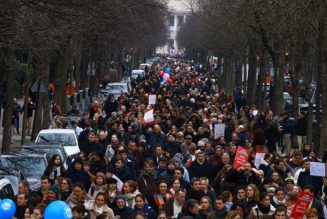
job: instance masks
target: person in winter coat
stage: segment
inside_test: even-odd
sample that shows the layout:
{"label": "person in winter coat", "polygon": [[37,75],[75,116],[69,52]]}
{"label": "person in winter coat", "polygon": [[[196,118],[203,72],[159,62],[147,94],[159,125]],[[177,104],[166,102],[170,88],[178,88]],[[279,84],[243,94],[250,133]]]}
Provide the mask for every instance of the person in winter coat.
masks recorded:
{"label": "person in winter coat", "polygon": [[270,204],[270,198],[268,194],[266,193],[261,193],[259,198],[259,202],[256,206],[252,208],[249,215],[249,219],[261,219],[266,218],[264,219],[270,218],[272,219],[275,211],[275,207]]}
{"label": "person in winter coat", "polygon": [[302,188],[309,185],[313,186],[314,190],[314,195],[317,196],[320,194],[322,194],[321,192],[323,183],[323,179],[322,177],[314,176],[310,175],[310,162],[312,162],[312,160],[310,159],[305,159],[303,165],[304,171],[302,172],[300,172],[297,184]]}
{"label": "person in winter coat", "polygon": [[224,202],[223,197],[219,196],[216,199],[216,201],[215,210],[209,213],[207,219],[225,219],[228,213],[228,211],[226,207]]}
{"label": "person in winter coat", "polygon": [[147,219],[156,219],[156,212],[150,207],[146,201],[145,195],[139,194],[137,196],[136,194],[135,200],[134,211],[135,213],[140,212],[144,213],[147,217]]}
{"label": "person in winter coat", "polygon": [[199,218],[202,219],[207,219],[207,218],[209,214],[212,210],[212,208],[211,199],[209,197],[205,196],[201,198],[199,214]]}
{"label": "person in winter coat", "polygon": [[96,219],[98,215],[105,214],[107,217],[107,219],[115,219],[114,214],[112,209],[108,207],[107,202],[106,194],[101,192],[96,195],[95,202],[91,205],[86,208],[89,211],[90,219]]}
{"label": "person in winter coat", "polygon": [[198,151],[196,154],[196,160],[193,161],[188,169],[190,175],[190,179],[192,179],[194,177],[205,177],[210,178],[212,169],[210,164],[209,163],[206,159],[205,154],[203,151]]}
{"label": "person in winter coat", "polygon": [[138,185],[135,181],[131,180],[129,180],[125,182],[123,186],[123,193],[125,197],[126,202],[126,206],[132,208],[135,204],[135,198],[137,194],[141,194],[140,193],[138,189]]}
{"label": "person in winter coat", "polygon": [[86,208],[90,206],[94,203],[94,199],[89,195],[87,193],[83,184],[81,183],[75,183],[73,187],[73,191],[69,197],[67,198],[66,203],[72,208],[78,205],[84,205]]}
{"label": "person in winter coat", "polygon": [[104,173],[100,172],[99,171],[96,175],[96,176],[93,183],[92,184],[88,192],[88,194],[94,198],[96,197],[98,193],[107,191],[106,190],[106,186],[105,177]]}
{"label": "person in winter coat", "polygon": [[156,178],[157,178],[154,171],[155,165],[154,167],[154,162],[151,160],[146,160],[144,163],[144,172],[140,174],[139,179],[138,177],[137,184],[138,184],[140,193],[142,193],[146,198],[150,206],[155,206],[155,202],[153,196],[153,194],[155,191],[156,186],[155,185]]}
{"label": "person in winter coat", "polygon": [[74,159],[74,161],[72,167],[69,169],[68,170],[65,175],[72,180],[72,183],[76,183],[78,182],[82,183],[85,187],[85,188],[87,191],[90,187],[90,178],[88,174],[83,168],[83,163],[82,159],[78,157],[79,158]]}
{"label": "person in winter coat", "polygon": [[119,216],[121,219],[125,218],[129,218],[135,213],[133,209],[129,207],[126,206],[126,197],[123,195],[120,195],[116,196],[114,201],[116,205],[116,207],[114,209],[114,214],[115,216]]}
{"label": "person in winter coat", "polygon": [[177,219],[186,218],[199,219],[199,208],[198,201],[193,199],[188,199],[182,208],[182,211],[178,214]]}
{"label": "person in winter coat", "polygon": [[61,201],[66,201],[68,197],[69,197],[72,192],[72,182],[70,178],[63,178],[60,184],[60,191],[59,196]]}
{"label": "person in winter coat", "polygon": [[62,162],[61,159],[60,155],[56,154],[52,156],[49,162],[49,164],[45,170],[43,175],[48,177],[51,183],[52,184],[53,184],[56,178],[64,175],[66,171],[65,167],[64,167]]}

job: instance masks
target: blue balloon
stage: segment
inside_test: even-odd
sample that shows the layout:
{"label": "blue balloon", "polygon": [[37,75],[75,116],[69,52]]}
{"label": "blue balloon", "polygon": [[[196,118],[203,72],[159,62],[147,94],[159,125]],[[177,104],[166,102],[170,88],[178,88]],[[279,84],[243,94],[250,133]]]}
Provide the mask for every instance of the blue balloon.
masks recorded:
{"label": "blue balloon", "polygon": [[50,203],[45,210],[44,219],[72,219],[72,213],[71,209],[69,205],[62,201],[54,201]]}
{"label": "blue balloon", "polygon": [[9,199],[3,199],[0,203],[0,218],[3,219],[10,219],[14,216],[16,209],[16,207],[13,201]]}
{"label": "blue balloon", "polygon": [[170,74],[171,73],[171,69],[170,68],[166,68],[165,71],[165,73]]}

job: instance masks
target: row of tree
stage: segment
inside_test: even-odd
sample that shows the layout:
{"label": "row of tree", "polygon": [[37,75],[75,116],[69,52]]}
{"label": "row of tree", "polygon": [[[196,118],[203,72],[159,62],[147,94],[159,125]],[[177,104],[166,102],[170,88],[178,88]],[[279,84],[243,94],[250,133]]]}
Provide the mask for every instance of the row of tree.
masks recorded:
{"label": "row of tree", "polygon": [[[0,101],[5,103],[4,119],[3,123],[4,129],[3,135],[2,152],[8,151],[11,137],[10,128],[15,83],[15,75],[18,69],[24,73],[23,81],[26,89],[24,94],[28,95],[28,88],[38,77],[47,88],[49,80],[55,84],[54,100],[65,110],[67,80],[76,82],[75,89],[82,89],[89,85],[93,94],[97,91],[100,78],[108,78],[110,68],[122,69],[124,54],[129,53],[132,58],[131,63],[135,63],[142,57],[152,53],[155,47],[165,43],[167,34],[164,20],[167,13],[166,1],[154,0],[27,0],[1,0],[0,17],[0,66],[1,76],[0,80],[1,94]],[[48,92],[37,94],[36,120],[32,137],[43,127],[48,127],[50,118],[49,111],[49,97]],[[88,69],[90,63],[94,63],[95,69],[94,76],[90,76]]]}
{"label": "row of tree", "polygon": [[[219,59],[218,66],[218,73],[222,81],[222,88],[231,95],[234,87],[244,86],[247,104],[256,104],[261,110],[267,107],[265,90],[266,78],[269,73],[266,69],[273,69],[272,76],[270,106],[277,115],[284,111],[283,105],[284,73],[289,72],[293,88],[293,114],[297,116],[300,79],[308,83],[315,80],[317,84],[315,103],[317,108],[315,117],[317,121],[316,125],[312,126],[312,104],[310,100],[313,93],[308,91],[307,98],[310,104],[307,117],[308,125],[308,143],[314,142],[316,149],[323,150],[327,143],[327,35],[327,0],[311,0],[307,1],[297,0],[197,0],[189,0],[193,12],[181,30],[178,39],[189,55],[196,54],[194,58],[198,58],[207,61],[206,57],[218,54]],[[248,66],[247,80],[242,81],[242,66]],[[319,113],[319,105],[321,105],[322,113]]]}

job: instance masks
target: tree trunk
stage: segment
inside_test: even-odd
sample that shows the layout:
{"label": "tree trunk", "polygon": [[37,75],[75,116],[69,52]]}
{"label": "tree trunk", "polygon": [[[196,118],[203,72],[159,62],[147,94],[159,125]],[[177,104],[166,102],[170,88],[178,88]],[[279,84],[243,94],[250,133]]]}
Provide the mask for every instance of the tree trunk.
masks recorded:
{"label": "tree trunk", "polygon": [[[274,82],[273,97],[273,101],[272,105],[271,105],[276,115],[278,115],[284,112],[283,93],[283,78],[284,80],[283,66],[284,54],[281,52],[276,52],[274,56]],[[279,51],[279,47],[277,46],[275,46],[275,50],[278,51]]]}
{"label": "tree trunk", "polygon": [[10,144],[12,136],[11,129],[12,113],[13,109],[14,87],[15,65],[15,55],[13,50],[9,48],[7,49],[2,49],[1,54],[1,60],[4,60],[6,67],[7,68],[3,69],[6,74],[6,92],[7,94],[5,98],[5,106],[3,120],[3,132],[2,149],[2,153],[9,152],[10,150]]}
{"label": "tree trunk", "polygon": [[256,46],[254,41],[253,40],[249,40],[249,52],[248,57],[249,69],[247,83],[247,94],[246,92],[247,105],[251,105],[254,104],[255,100],[256,84],[256,67],[257,69],[256,60]]}
{"label": "tree trunk", "polygon": [[263,86],[265,83],[265,65],[264,58],[265,57],[261,56],[259,62],[259,71],[257,87],[256,93],[257,95],[256,102],[259,110],[261,110],[261,111],[265,109],[265,100],[264,102],[265,96],[265,86]]}
{"label": "tree trunk", "polygon": [[66,67],[67,59],[66,52],[68,52],[64,49],[62,47],[59,51],[58,56],[58,60],[56,68],[56,78],[55,82],[56,88],[54,94],[55,97],[54,100],[61,108],[64,114],[65,111],[66,113],[66,95],[67,75],[67,71]]}
{"label": "tree trunk", "polygon": [[[326,40],[327,41],[326,32],[324,29],[327,25],[326,21],[322,19],[321,24],[321,35],[319,38],[321,45],[321,76],[321,107],[322,111],[321,120],[319,150],[320,154],[322,155],[327,144],[327,44]],[[320,115],[320,106],[318,102],[316,104],[316,111],[317,115]]]}
{"label": "tree trunk", "polygon": [[300,76],[302,73],[302,53],[298,54],[300,55],[295,55],[294,63],[295,63],[294,71],[290,71],[291,74],[290,75],[292,83],[293,90],[292,97],[292,111],[294,116],[298,115],[298,107],[299,89],[299,80]]}

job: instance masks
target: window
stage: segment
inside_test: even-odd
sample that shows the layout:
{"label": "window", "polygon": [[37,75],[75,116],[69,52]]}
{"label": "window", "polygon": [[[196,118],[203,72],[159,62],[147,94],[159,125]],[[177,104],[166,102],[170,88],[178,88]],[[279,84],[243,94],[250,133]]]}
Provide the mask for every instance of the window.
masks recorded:
{"label": "window", "polygon": [[14,197],[14,192],[10,184],[8,184],[4,186],[0,191],[0,198],[1,200],[6,198],[11,199],[15,198]]}
{"label": "window", "polygon": [[168,18],[168,25],[171,26],[175,26],[175,19],[174,15],[170,15]]}

